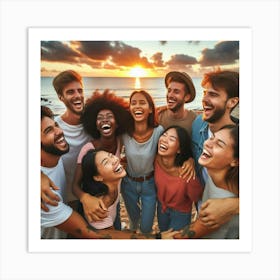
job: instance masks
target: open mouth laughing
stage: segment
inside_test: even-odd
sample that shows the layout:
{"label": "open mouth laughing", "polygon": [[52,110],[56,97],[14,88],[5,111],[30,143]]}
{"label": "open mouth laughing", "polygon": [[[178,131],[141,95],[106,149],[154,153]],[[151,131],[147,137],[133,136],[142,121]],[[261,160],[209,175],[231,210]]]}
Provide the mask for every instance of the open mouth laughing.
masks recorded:
{"label": "open mouth laughing", "polygon": [[205,149],[203,149],[203,151],[200,157],[202,159],[207,159],[212,157],[211,153]]}
{"label": "open mouth laughing", "polygon": [[123,170],[123,166],[119,163],[115,169],[114,170],[115,173],[121,173]]}
{"label": "open mouth laughing", "polygon": [[55,143],[56,144],[61,145],[65,145],[66,143],[66,141],[64,135],[60,135],[56,137],[54,141]]}
{"label": "open mouth laughing", "polygon": [[137,117],[141,117],[142,116],[144,112],[141,110],[136,110],[132,113]]}
{"label": "open mouth laughing", "polygon": [[170,98],[168,99],[167,100],[167,104],[171,106],[174,104],[176,104],[177,101],[175,99],[171,98]]}
{"label": "open mouth laughing", "polygon": [[165,145],[161,143],[160,143],[159,147],[159,151],[167,151],[168,149],[169,148]]}
{"label": "open mouth laughing", "polygon": [[83,109],[83,102],[81,100],[77,100],[72,103],[77,110],[79,110]]}
{"label": "open mouth laughing", "polygon": [[111,129],[111,125],[109,124],[103,124],[101,127],[102,130],[104,134],[106,134],[110,133]]}

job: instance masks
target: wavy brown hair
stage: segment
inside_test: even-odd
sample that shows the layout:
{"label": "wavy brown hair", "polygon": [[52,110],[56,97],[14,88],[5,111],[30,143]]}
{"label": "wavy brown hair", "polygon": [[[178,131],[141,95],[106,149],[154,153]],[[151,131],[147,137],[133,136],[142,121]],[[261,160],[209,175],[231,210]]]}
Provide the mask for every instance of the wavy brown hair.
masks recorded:
{"label": "wavy brown hair", "polygon": [[75,81],[80,83],[82,86],[83,88],[83,83],[81,75],[73,70],[65,70],[67,71],[60,72],[53,80],[53,87],[55,88],[55,92],[56,90],[58,96],[61,96],[64,88],[66,86],[70,83]]}
{"label": "wavy brown hair", "polygon": [[[227,98],[239,97],[239,74],[238,72],[225,70],[218,69],[218,70],[206,73],[205,73],[201,83],[202,87],[203,87],[208,83],[210,83],[216,91],[220,88],[220,89],[224,89],[227,94]],[[232,110],[236,107],[238,103],[237,103],[235,107],[232,108]]]}

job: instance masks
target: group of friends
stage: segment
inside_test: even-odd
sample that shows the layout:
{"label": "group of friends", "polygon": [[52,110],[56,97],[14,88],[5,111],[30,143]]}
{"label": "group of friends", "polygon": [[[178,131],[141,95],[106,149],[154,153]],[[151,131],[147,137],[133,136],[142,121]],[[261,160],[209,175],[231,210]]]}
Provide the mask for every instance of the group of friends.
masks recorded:
{"label": "group of friends", "polygon": [[[232,71],[218,70],[204,74],[201,84],[204,90],[202,100],[203,112],[197,113],[184,107],[195,99],[196,92],[192,79],[187,73],[176,71],[169,72],[165,77],[166,95],[166,105],[156,108],[152,97],[146,90],[137,90],[130,93],[129,102],[106,89],[103,93],[96,91],[85,101],[82,77],[72,69],[59,73],[53,80],[53,85],[59,99],[64,103],[66,110],[61,116],[54,116],[52,111],[46,106],[41,106],[41,238],[59,238],[166,239],[184,239],[199,238],[222,239],[239,239],[239,119],[232,117],[232,112],[239,102],[239,73]],[[129,219],[129,230],[123,230],[121,226],[120,207],[120,197],[122,197]],[[153,224],[156,216],[158,222],[159,232],[153,233]],[[197,212],[195,220],[192,214],[194,206]]]}

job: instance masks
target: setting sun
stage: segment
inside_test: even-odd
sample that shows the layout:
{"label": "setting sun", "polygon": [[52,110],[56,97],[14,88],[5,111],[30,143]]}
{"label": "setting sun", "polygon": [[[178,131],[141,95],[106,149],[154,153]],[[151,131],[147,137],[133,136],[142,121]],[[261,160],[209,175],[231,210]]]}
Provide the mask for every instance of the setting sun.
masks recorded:
{"label": "setting sun", "polygon": [[142,67],[138,66],[137,66],[133,68],[129,71],[129,75],[132,77],[142,77],[146,76],[146,72]]}

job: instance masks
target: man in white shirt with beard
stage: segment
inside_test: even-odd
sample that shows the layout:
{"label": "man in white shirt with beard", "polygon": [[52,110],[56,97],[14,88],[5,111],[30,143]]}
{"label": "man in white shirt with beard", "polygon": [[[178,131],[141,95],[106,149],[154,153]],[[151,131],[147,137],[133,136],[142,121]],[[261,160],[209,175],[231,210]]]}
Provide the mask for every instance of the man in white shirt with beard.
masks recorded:
{"label": "man in white shirt with beard", "polygon": [[[66,195],[65,200],[73,209],[77,209],[78,201],[72,192],[72,185],[77,157],[82,146],[91,140],[90,136],[86,134],[80,120],[82,114],[84,109],[84,94],[82,78],[78,73],[72,70],[67,70],[58,74],[53,81],[53,85],[57,93],[58,97],[64,104],[66,108],[65,112],[62,115],[55,117],[55,120],[63,130],[66,139],[69,144],[70,148],[68,153],[62,156],[62,159],[65,171],[66,179]],[[45,203],[57,204],[55,201],[59,198],[48,192],[49,183],[55,190],[58,188],[48,181],[48,178],[42,174],[41,178],[42,182],[42,190],[41,197]],[[41,203],[41,207],[45,210],[47,210],[47,206],[43,203]]]}
{"label": "man in white shirt with beard", "polygon": [[66,185],[66,180],[63,163],[62,162],[62,155],[66,154],[69,150],[69,146],[64,137],[64,135],[61,129],[53,119],[53,115],[51,110],[45,106],[41,106],[41,171],[49,177],[59,188],[59,190],[53,192],[61,199],[57,206],[49,206],[49,211],[47,212],[41,209],[41,238],[48,239],[55,239],[66,238],[66,233],[54,227],[66,221],[72,213],[73,209],[62,202],[65,197]]}

